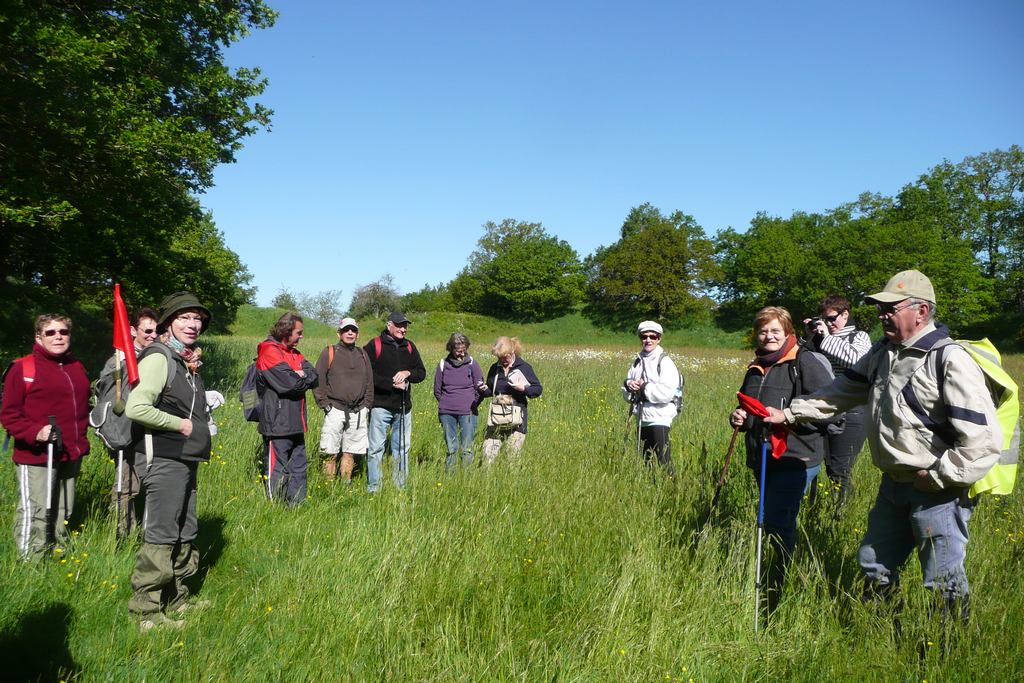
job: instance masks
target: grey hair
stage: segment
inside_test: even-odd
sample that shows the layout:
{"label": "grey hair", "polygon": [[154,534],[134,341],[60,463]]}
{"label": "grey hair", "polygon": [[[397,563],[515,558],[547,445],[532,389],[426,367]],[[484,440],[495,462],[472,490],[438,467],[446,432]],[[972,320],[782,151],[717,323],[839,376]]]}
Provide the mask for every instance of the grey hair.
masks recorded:
{"label": "grey hair", "polygon": [[909,300],[913,305],[927,304],[929,312],[928,317],[926,322],[930,322],[934,319],[936,312],[936,304],[932,302],[925,299],[917,298],[910,298]]}
{"label": "grey hair", "polygon": [[446,350],[450,353],[454,352],[454,347],[458,344],[464,344],[467,350],[470,346],[470,340],[466,335],[460,332],[454,332],[450,337],[446,344]]}

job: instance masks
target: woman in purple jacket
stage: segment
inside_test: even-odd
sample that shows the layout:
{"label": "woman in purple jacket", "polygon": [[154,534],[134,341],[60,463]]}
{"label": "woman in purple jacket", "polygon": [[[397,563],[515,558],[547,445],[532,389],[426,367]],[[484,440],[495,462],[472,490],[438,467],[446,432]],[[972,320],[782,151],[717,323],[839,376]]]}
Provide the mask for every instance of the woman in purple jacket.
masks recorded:
{"label": "woman in purple jacket", "polygon": [[473,443],[478,419],[477,408],[485,388],[481,366],[467,353],[471,342],[466,335],[458,332],[452,334],[446,345],[448,355],[439,362],[434,379],[434,395],[438,402],[439,419],[444,431],[447,450],[446,468],[450,471],[456,467],[458,454],[461,449],[463,466],[471,465],[473,458]]}

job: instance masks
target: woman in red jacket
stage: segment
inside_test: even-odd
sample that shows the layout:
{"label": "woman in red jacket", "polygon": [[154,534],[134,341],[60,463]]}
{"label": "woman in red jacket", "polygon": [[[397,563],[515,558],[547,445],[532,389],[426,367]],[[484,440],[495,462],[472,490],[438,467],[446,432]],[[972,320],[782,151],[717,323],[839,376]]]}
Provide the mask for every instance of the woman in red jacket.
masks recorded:
{"label": "woman in red jacket", "polygon": [[35,344],[30,355],[17,359],[6,373],[0,421],[14,441],[13,459],[16,464],[19,487],[19,502],[15,522],[15,538],[20,557],[25,560],[39,556],[67,535],[65,524],[73,510],[76,480],[81,467],[81,458],[90,451],[87,436],[90,386],[84,367],[70,352],[72,323],[69,317],[56,314],[44,314],[37,318],[35,326]]}

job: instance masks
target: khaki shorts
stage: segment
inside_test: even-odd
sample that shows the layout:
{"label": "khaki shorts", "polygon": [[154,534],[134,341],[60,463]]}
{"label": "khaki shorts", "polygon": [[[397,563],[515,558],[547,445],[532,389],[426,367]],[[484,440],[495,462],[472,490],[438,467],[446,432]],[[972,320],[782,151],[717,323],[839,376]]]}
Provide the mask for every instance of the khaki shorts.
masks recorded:
{"label": "khaki shorts", "polygon": [[365,407],[356,412],[348,412],[348,428],[345,427],[346,412],[338,408],[333,408],[325,416],[320,439],[320,452],[335,455],[339,453],[366,454],[368,446],[368,430],[369,412]]}

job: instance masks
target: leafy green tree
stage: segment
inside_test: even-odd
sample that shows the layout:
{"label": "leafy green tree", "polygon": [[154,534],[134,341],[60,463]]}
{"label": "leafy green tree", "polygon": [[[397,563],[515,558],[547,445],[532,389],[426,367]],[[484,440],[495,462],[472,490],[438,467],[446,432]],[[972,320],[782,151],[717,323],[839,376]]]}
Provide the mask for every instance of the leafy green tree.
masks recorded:
{"label": "leafy green tree", "polygon": [[288,289],[282,286],[271,301],[271,306],[290,311],[298,311],[299,307],[297,295],[293,293]]}
{"label": "leafy green tree", "polygon": [[1006,150],[997,150],[966,158],[956,164],[944,162],[920,177],[916,183],[906,186],[899,195],[899,205],[904,216],[939,223],[949,235],[969,241],[981,271],[995,286],[995,304],[999,309],[999,316],[993,320],[994,328],[985,332],[1001,336],[1015,333],[1019,341],[1024,341],[1024,150],[1015,145]]}
{"label": "leafy green tree", "polygon": [[712,285],[719,277],[720,268],[714,257],[715,246],[692,217],[677,211],[666,217],[656,208],[647,203],[632,209],[622,225],[619,240],[612,245],[598,249],[585,263],[587,278],[585,314],[596,322],[622,329],[629,329],[642,319],[655,319],[671,326],[709,320],[715,305],[710,295]]}
{"label": "leafy green tree", "polygon": [[435,288],[427,284],[420,290],[403,295],[400,304],[403,311],[407,313],[413,311],[419,312],[438,311],[449,311],[454,310],[454,301],[449,286],[440,282]]}
{"label": "leafy green tree", "polygon": [[458,309],[519,321],[538,321],[547,320],[571,312],[581,299],[584,276],[578,255],[568,243],[548,234],[541,224],[506,219],[499,223],[490,222],[483,224],[484,232],[467,266],[449,285],[453,302]]}
{"label": "leafy green tree", "polygon": [[864,297],[879,290],[894,273],[914,267],[928,275],[941,295],[938,305],[939,317],[956,332],[988,316],[992,301],[992,283],[982,275],[975,260],[969,239],[953,235],[939,222],[918,216],[899,203],[872,196],[862,196],[861,200],[824,214],[795,213],[788,219],[757,215],[746,233],[724,232],[719,235],[723,273],[720,291],[725,297],[719,313],[722,326],[736,330],[749,324],[756,310],[765,305],[785,305],[798,321],[815,313],[820,300],[830,293],[842,294],[852,302],[854,317],[860,326],[870,329],[877,321],[874,308],[864,302]]}
{"label": "leafy green tree", "polygon": [[385,274],[376,281],[356,288],[349,305],[349,315],[359,319],[368,317],[381,318],[387,315],[391,311],[400,308],[401,296],[395,286],[393,276],[389,274]]}
{"label": "leafy green tree", "polygon": [[113,281],[120,281],[126,293],[137,301],[152,302],[184,282],[223,310],[219,323],[252,294],[248,275],[193,196],[212,184],[215,165],[233,161],[244,137],[269,124],[269,110],[252,101],[266,86],[257,69],[228,69],[222,51],[252,29],[270,26],[276,15],[260,0],[220,0],[216,2],[166,2],[115,0],[99,3],[64,0],[13,0],[5,4],[0,24],[0,179],[0,282],[29,283],[58,297],[82,303],[109,303]]}

